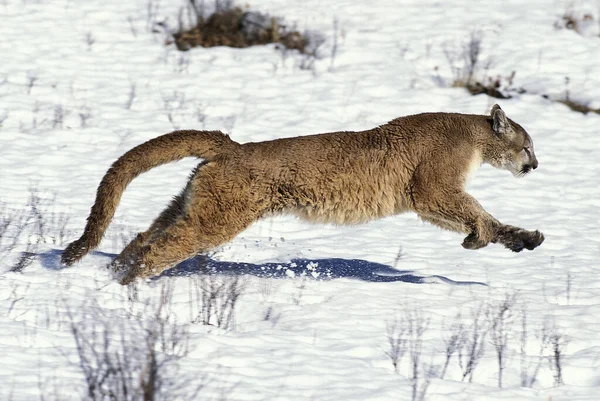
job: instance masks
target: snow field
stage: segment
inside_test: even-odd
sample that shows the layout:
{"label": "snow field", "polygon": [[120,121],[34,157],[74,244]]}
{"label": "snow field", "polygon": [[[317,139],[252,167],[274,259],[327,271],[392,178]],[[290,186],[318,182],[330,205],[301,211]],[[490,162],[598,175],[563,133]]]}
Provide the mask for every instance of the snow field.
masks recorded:
{"label": "snow field", "polygon": [[[82,399],[85,390],[68,314],[76,321],[105,322],[117,330],[121,321],[152,322],[152,313],[143,306],[156,303],[165,282],[174,288],[169,310],[176,325],[189,331],[190,352],[167,371],[172,377],[205,380],[202,398],[237,400],[411,400],[412,394],[410,355],[404,354],[396,374],[388,356],[387,323],[419,315],[429,324],[423,335],[422,367],[443,366],[445,342],[458,313],[468,327],[479,307],[496,306],[508,295],[516,294],[502,388],[497,387],[497,362],[490,339],[485,340],[486,352],[468,383],[454,354],[444,379],[433,376],[425,400],[595,400],[600,384],[599,285],[595,275],[600,250],[597,211],[600,204],[598,114],[581,115],[552,100],[565,96],[598,107],[600,38],[554,27],[569,5],[562,2],[437,2],[376,0],[363,5],[350,1],[303,1],[264,0],[251,6],[326,35],[325,56],[312,70],[299,69],[300,55],[277,52],[274,47],[194,49],[184,54],[164,44],[164,34],[152,32],[152,23],[166,19],[174,27],[181,3],[160,1],[100,2],[4,0],[0,5],[0,196],[5,215],[27,210],[32,187],[46,204],[44,218],[68,216],[65,242],[80,235],[99,181],[112,162],[129,148],[157,135],[180,128],[222,129],[238,142],[256,141],[328,131],[365,129],[403,115],[427,111],[487,113],[495,101],[531,134],[541,167],[523,180],[484,165],[467,188],[498,220],[543,232],[547,241],[533,252],[514,254],[496,245],[474,252],[460,248],[461,237],[420,222],[410,213],[354,227],[315,226],[285,216],[259,221],[211,256],[223,271],[225,262],[250,264],[232,331],[192,322],[200,306],[191,300],[198,275],[173,275],[137,285],[137,302],[128,290],[113,282],[104,267],[123,247],[123,241],[145,228],[184,184],[195,160],[187,160],[151,171],[135,180],[125,194],[101,248],[73,268],[64,269],[57,263],[66,243],[53,243],[61,224],[55,219],[31,264],[18,273],[9,271],[27,249],[28,233],[19,237],[13,250],[0,255],[0,398],[10,400]],[[443,48],[459,53],[473,31],[482,31],[482,65],[490,61],[489,76],[515,74],[514,86],[528,92],[506,100],[468,95],[462,88],[451,88],[453,76]],[[527,313],[527,363],[536,366],[541,328],[547,327],[564,336],[563,385],[557,386],[547,360],[543,362],[533,388],[521,387],[521,311]],[[368,263],[385,265],[422,278],[423,283],[367,281],[369,277],[391,275]],[[318,267],[297,272],[288,263],[295,258],[312,260]],[[356,271],[346,271],[334,259],[364,261]],[[599,21],[593,2],[575,2],[576,10],[591,10]],[[0,246],[9,245],[18,228],[11,224]],[[331,57],[333,35],[339,44],[335,58]],[[218,280],[232,280],[228,274],[218,273]],[[34,231],[35,219],[25,229]]]}

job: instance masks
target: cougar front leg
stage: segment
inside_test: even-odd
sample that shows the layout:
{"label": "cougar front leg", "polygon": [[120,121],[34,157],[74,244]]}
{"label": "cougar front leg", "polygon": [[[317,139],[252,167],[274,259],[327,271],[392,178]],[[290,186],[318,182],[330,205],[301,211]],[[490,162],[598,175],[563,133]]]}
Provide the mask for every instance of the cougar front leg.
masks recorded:
{"label": "cougar front leg", "polygon": [[151,234],[150,230],[138,234],[124,249],[107,267],[115,277],[119,279],[132,269],[135,266],[139,265],[141,257],[147,245],[148,240]]}
{"label": "cougar front leg", "polygon": [[461,190],[453,189],[434,193],[413,191],[414,210],[420,215],[423,220],[431,222],[443,228],[468,234],[461,245],[467,249],[478,249],[486,246],[491,242],[496,242],[498,230],[502,225],[500,222],[484,210],[482,206],[470,195]]}
{"label": "cougar front leg", "polygon": [[487,212],[483,208],[472,196],[464,192],[465,191],[440,191],[441,196],[422,194],[417,193],[413,195],[416,210],[423,220],[428,221],[443,228],[468,234],[463,241],[462,246],[467,249],[478,249],[484,247],[489,243],[501,243],[507,248],[515,252],[519,252],[524,249],[532,250],[541,244],[544,240],[543,234],[538,231],[529,231],[514,226],[504,225]]}
{"label": "cougar front leg", "polygon": [[469,231],[465,229],[464,225],[454,221],[445,220],[439,217],[432,215],[427,215],[419,212],[419,217],[424,221],[432,224],[440,228],[450,231],[461,233]]}
{"label": "cougar front leg", "polygon": [[156,218],[147,231],[138,234],[109,265],[108,267],[115,276],[120,277],[134,270],[134,266],[139,265],[142,254],[147,251],[148,245],[161,235],[164,231],[184,215],[185,211],[185,202],[189,188],[189,183],[184,190],[172,200],[168,207],[162,211],[160,215]]}

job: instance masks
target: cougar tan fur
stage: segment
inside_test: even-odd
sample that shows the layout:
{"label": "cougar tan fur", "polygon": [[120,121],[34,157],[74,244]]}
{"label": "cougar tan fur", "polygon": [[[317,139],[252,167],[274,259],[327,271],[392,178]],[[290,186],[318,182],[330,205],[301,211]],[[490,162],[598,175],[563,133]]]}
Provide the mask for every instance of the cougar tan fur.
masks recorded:
{"label": "cougar tan fur", "polygon": [[416,212],[421,219],[445,229],[468,234],[462,243],[463,248],[476,249],[497,242],[516,252],[537,247],[545,240],[541,233],[503,224],[487,213],[477,201],[464,190],[468,176],[484,162],[519,177],[538,167],[531,138],[521,126],[508,118],[498,105],[494,105],[490,115],[471,115],[452,113],[426,113],[398,118],[376,128],[358,132],[337,132],[251,143],[240,144],[218,131],[177,131],[155,138],[128,151],[113,164],[100,183],[83,235],[67,247],[62,256],[62,262],[70,266],[98,245],[108,226],[126,186],[137,176],[157,166],[191,156],[204,159],[193,171],[185,188],[158,217],[147,231],[139,234],[111,264],[123,285],[138,277],[154,276],[188,258],[208,251],[230,240],[260,217],[281,213],[291,213],[311,222],[342,224],[355,224],[408,211]]}

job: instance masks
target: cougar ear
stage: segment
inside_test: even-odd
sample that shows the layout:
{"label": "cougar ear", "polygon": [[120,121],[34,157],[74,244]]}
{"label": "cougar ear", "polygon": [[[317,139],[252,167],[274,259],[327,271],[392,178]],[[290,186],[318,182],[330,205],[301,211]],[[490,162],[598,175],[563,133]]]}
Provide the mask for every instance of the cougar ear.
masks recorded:
{"label": "cougar ear", "polygon": [[509,134],[510,130],[510,123],[506,115],[499,105],[495,104],[491,110],[491,115],[493,122],[492,126],[493,130],[497,135],[501,136]]}

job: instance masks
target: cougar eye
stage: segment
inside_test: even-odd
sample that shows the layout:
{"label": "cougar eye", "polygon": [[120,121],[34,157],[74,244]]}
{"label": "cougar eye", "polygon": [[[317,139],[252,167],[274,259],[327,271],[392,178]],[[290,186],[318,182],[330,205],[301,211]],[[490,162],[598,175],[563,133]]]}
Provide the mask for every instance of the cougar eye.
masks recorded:
{"label": "cougar eye", "polygon": [[524,147],[523,149],[529,158],[530,156],[531,158],[531,153],[528,147]]}

